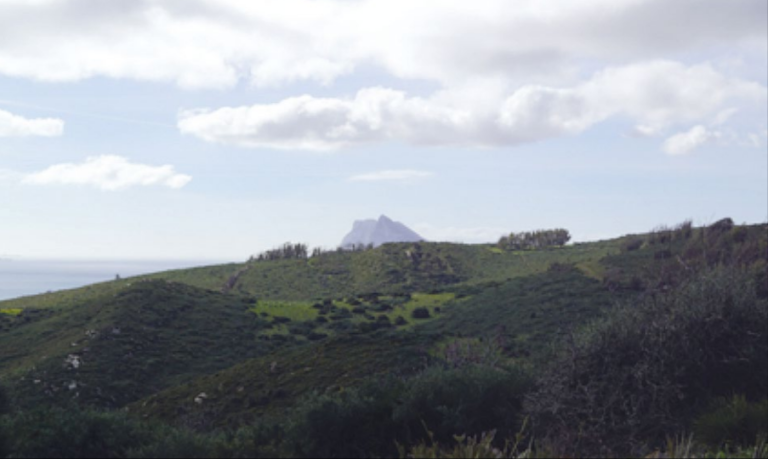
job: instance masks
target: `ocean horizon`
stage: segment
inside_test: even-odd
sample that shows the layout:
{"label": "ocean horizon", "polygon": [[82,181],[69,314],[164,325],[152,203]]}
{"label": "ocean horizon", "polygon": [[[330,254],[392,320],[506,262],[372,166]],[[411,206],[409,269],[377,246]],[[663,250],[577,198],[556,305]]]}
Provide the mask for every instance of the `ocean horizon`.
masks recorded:
{"label": "ocean horizon", "polygon": [[0,301],[50,292],[77,288],[96,283],[113,280],[118,276],[124,278],[170,270],[224,263],[227,261],[195,260],[130,260],[126,261],[114,260],[48,260],[0,259]]}

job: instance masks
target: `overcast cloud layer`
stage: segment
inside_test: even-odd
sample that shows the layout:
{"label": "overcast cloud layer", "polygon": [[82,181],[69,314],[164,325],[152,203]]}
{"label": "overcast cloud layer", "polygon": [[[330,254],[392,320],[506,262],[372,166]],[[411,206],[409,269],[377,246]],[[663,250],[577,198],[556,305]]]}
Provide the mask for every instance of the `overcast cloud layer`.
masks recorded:
{"label": "overcast cloud layer", "polygon": [[505,232],[565,226],[580,240],[637,232],[688,218],[703,224],[728,215],[738,221],[764,221],[767,215],[768,73],[768,2],[761,0],[0,0],[0,197],[0,254],[14,252],[47,256],[176,257],[243,257],[291,239],[331,247],[354,220],[384,213],[413,226],[429,240],[492,241]]}
{"label": "overcast cloud layer", "polygon": [[471,2],[456,0],[284,0],[280,2],[221,0],[38,0],[34,1],[8,0],[0,4],[0,74],[49,81],[77,81],[101,76],[173,83],[187,89],[226,89],[241,83],[267,87],[308,80],[327,85],[365,65],[380,68],[395,77],[433,81],[440,89],[429,97],[415,97],[404,91],[385,87],[365,87],[340,99],[297,95],[272,104],[235,107],[205,107],[180,113],[179,130],[210,142],[254,148],[325,150],[391,140],[420,145],[503,146],[580,133],[612,117],[626,117],[636,124],[636,134],[661,136],[668,127],[679,132],[706,123],[721,110],[765,103],[765,84],[742,80],[707,62],[682,63],[675,58],[694,55],[711,46],[728,44],[758,53],[766,50],[768,3],[762,0],[519,0],[482,0]]}
{"label": "overcast cloud layer", "polygon": [[583,59],[620,64],[724,42],[764,42],[768,7],[763,0],[550,0],[481,0],[470,2],[459,0],[290,0],[274,1],[200,0],[4,0],[0,6],[0,73],[48,81],[70,81],[100,76],[174,82],[188,88],[227,88],[242,80],[263,86],[297,80],[312,80],[327,83],[362,64],[373,63],[400,77],[431,79],[454,84],[478,77],[528,80],[533,76],[565,76],[579,69]]}

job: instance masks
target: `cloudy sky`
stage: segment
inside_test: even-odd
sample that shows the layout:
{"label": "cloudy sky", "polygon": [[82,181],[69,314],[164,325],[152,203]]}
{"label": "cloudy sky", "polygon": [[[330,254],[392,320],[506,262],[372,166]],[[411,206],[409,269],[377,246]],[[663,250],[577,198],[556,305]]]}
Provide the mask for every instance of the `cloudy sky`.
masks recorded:
{"label": "cloudy sky", "polygon": [[239,259],[289,240],[334,248],[356,220],[385,214],[412,227],[430,240],[492,242],[505,232],[558,226],[570,229],[577,241],[613,237],[691,218],[700,225],[728,215],[738,222],[768,221],[768,1],[759,0],[0,0],[0,256],[59,258]]}

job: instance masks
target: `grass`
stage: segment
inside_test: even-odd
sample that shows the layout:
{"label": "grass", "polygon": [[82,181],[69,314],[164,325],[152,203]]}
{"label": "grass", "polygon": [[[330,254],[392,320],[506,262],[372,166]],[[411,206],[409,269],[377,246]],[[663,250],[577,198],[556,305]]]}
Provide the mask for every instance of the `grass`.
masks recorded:
{"label": "grass", "polygon": [[[302,397],[312,392],[331,393],[342,391],[378,374],[411,373],[421,368],[423,356],[417,340],[403,335],[386,339],[358,335],[341,337],[312,345],[287,348],[260,358],[253,359],[233,367],[160,392],[129,406],[129,410],[138,415],[169,421],[176,421],[189,417],[204,418],[213,426],[237,426],[252,422],[261,417],[281,416]],[[207,393],[207,399],[200,405],[192,401],[199,393]]]}
{"label": "grass", "polygon": [[[278,416],[310,391],[331,392],[354,386],[371,375],[417,371],[428,360],[442,357],[451,342],[480,348],[495,340],[504,360],[537,364],[545,361],[551,345],[612,307],[615,300],[637,292],[626,289],[608,290],[606,279],[613,276],[623,282],[662,265],[655,257],[656,247],[646,245],[629,253],[622,249],[629,237],[541,250],[509,252],[488,244],[409,243],[389,244],[364,252],[331,253],[312,259],[230,264],[167,272],[92,285],[87,287],[0,302],[0,383],[7,383],[20,406],[67,403],[71,401],[104,407],[130,407],[131,412],[172,421],[199,419],[221,426],[236,426],[263,416]],[[64,362],[75,354],[83,364],[76,370]],[[413,312],[426,307],[430,317],[415,320]],[[203,391],[210,397],[200,405],[193,399]],[[765,233],[765,225],[747,229],[752,234]],[[234,274],[241,273],[231,289],[224,289]],[[684,248],[672,246],[675,255]],[[406,323],[394,326],[399,317]],[[77,390],[67,387],[77,381]]]}
{"label": "grass", "polygon": [[263,313],[273,317],[278,316],[287,318],[293,321],[310,321],[315,319],[318,315],[318,310],[312,308],[312,302],[289,301],[259,300],[250,310],[259,315]]}
{"label": "grass", "polygon": [[579,326],[600,315],[613,304],[613,298],[602,286],[600,282],[586,276],[578,268],[562,272],[549,272],[486,286],[473,296],[448,302],[442,310],[442,317],[438,320],[418,326],[415,332],[438,337],[443,341],[459,338],[471,338],[498,339],[507,357],[516,360],[524,360],[544,354],[552,343]]}
{"label": "grass", "polygon": [[[3,368],[0,379],[8,383],[12,392],[22,404],[51,403],[64,403],[75,397],[78,402],[99,406],[116,407],[187,380],[191,377],[207,374],[235,364],[245,359],[270,352],[276,345],[256,339],[258,332],[269,325],[248,310],[249,304],[239,297],[211,292],[185,285],[163,281],[138,282],[116,295],[86,302],[77,307],[37,310],[25,309],[16,319],[17,325],[0,334],[0,362]],[[71,365],[71,356],[77,356],[79,367]],[[76,388],[68,389],[74,381]]]}

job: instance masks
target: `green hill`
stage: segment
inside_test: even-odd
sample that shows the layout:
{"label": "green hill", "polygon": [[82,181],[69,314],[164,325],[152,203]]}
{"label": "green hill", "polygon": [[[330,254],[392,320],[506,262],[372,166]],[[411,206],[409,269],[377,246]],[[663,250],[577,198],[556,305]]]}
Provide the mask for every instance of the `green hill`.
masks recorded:
{"label": "green hill", "polygon": [[312,394],[339,398],[377,376],[408,378],[433,365],[460,368],[467,365],[489,365],[494,369],[518,366],[538,375],[561,342],[613,309],[616,303],[663,294],[713,266],[726,266],[745,271],[755,280],[758,298],[768,298],[768,225],[737,226],[723,220],[706,228],[676,227],[604,241],[530,250],[511,250],[505,246],[434,243],[389,244],[362,252],[332,252],[308,259],[257,261],[166,272],[0,302],[0,383],[8,388],[16,411],[51,405],[126,409],[141,417],[203,430],[240,427],[267,418],[279,421]]}

